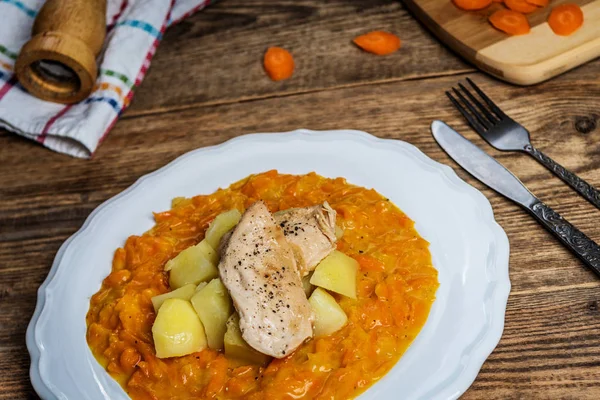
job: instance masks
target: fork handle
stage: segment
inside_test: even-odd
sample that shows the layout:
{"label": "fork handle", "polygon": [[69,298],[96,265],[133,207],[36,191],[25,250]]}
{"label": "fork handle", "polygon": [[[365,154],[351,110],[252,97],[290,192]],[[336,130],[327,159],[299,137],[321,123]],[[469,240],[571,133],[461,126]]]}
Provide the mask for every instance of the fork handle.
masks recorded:
{"label": "fork handle", "polygon": [[599,209],[600,209],[600,191],[595,188],[584,180],[580,178],[575,174],[563,167],[552,159],[537,149],[530,145],[526,145],[524,150],[574,189],[583,197]]}
{"label": "fork handle", "polygon": [[537,199],[534,203],[528,207],[528,210],[538,221],[542,225],[552,233],[568,248],[573,252],[595,273],[600,277],[600,246],[564,219],[547,205]]}

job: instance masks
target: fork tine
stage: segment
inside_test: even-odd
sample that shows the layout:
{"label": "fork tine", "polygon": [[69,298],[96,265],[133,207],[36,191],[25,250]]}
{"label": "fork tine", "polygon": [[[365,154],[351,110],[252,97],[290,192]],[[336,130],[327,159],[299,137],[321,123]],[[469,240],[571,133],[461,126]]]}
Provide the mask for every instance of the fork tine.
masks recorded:
{"label": "fork tine", "polygon": [[481,89],[469,78],[467,77],[466,79],[473,88],[478,94],[488,105],[500,119],[509,118]]}
{"label": "fork tine", "polygon": [[477,119],[481,126],[483,126],[486,130],[491,128],[491,123],[484,118],[473,106],[463,95],[460,91],[453,87],[452,89],[456,95],[469,110],[473,116]]}
{"label": "fork tine", "polygon": [[474,96],[472,94],[462,83],[458,83],[460,89],[464,92],[480,111],[480,112],[484,114],[487,119],[494,125],[499,122],[499,118],[494,115]]}
{"label": "fork tine", "polygon": [[455,99],[449,91],[445,91],[447,96],[453,104],[461,113],[473,128],[478,132],[485,132],[486,130],[472,115],[468,113],[466,109]]}

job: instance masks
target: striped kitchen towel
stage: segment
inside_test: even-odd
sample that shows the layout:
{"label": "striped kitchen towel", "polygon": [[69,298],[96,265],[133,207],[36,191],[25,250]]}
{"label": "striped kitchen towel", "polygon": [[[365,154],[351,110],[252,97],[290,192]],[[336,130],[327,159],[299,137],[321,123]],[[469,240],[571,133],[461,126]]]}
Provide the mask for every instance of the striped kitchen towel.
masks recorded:
{"label": "striped kitchen towel", "polygon": [[36,141],[48,148],[58,152],[81,158],[90,158],[132,99],[134,88],[140,84],[149,68],[150,62],[167,27],[185,18],[209,4],[211,0],[107,0],[107,36],[100,59],[99,72],[94,91],[85,101],[72,105],[63,105],[44,101],[30,95],[19,85],[14,74],[14,64],[21,47],[30,39],[33,22],[45,0],[0,0],[0,127]]}

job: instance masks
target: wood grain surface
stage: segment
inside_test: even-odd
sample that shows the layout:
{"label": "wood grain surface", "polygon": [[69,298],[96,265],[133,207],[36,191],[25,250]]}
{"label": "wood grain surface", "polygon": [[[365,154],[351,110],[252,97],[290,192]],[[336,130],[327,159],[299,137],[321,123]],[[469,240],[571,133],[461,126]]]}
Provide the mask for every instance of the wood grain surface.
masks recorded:
{"label": "wood grain surface", "polygon": [[[364,130],[381,137],[401,139],[416,145],[431,158],[454,167],[458,175],[484,193],[492,204],[498,222],[506,230],[511,244],[510,269],[512,289],[508,304],[504,335],[463,399],[600,399],[600,280],[521,209],[480,184],[455,165],[434,142],[428,128],[433,119],[443,119],[513,170],[537,195],[592,238],[600,242],[600,213],[527,155],[496,152],[469,129],[444,96],[444,90],[468,76],[475,80],[507,113],[530,129],[534,145],[599,188],[600,182],[600,59],[544,83],[526,88],[508,85],[477,72],[440,44],[395,1],[293,1],[223,0],[168,31],[150,70],[150,75],[138,90],[132,108],[125,113],[92,160],[87,161],[56,154],[16,135],[0,130],[0,372],[0,399],[36,399],[28,377],[30,361],[25,345],[25,331],[35,306],[37,288],[44,281],[59,246],[82,225],[89,213],[101,203],[125,189],[142,176],[195,148],[217,144],[245,133],[286,131],[299,128],[322,129],[350,128]],[[297,71],[293,79],[276,84],[267,79],[259,66],[263,51],[269,45],[287,46],[296,55]],[[391,30],[404,39],[401,51],[383,58],[361,52],[349,43],[353,35],[375,29]]]}

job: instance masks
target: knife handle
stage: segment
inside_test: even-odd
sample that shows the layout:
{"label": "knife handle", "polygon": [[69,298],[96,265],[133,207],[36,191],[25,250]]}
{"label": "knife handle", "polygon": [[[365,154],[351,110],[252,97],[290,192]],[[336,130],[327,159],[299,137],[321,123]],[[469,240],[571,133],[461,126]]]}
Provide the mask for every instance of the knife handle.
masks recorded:
{"label": "knife handle", "polygon": [[595,273],[600,277],[600,246],[575,227],[547,205],[538,200],[528,207],[528,210],[538,221],[542,225],[552,233],[568,248],[572,251]]}
{"label": "knife handle", "polygon": [[562,166],[545,154],[531,145],[526,145],[524,150],[570,186],[589,202],[599,209],[600,209],[600,191],[572,172]]}

